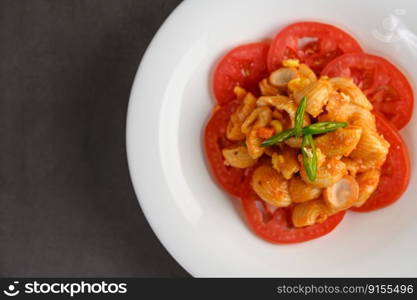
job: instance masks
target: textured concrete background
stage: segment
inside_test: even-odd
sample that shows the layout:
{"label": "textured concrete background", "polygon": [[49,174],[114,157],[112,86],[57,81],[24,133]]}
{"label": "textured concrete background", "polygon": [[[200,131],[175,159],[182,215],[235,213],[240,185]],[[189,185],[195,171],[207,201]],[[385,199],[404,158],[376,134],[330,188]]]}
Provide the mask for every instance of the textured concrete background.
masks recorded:
{"label": "textured concrete background", "polygon": [[170,256],[152,232],[139,207],[129,178],[125,150],[125,122],[129,93],[141,57],[151,39],[168,14],[179,4],[179,0],[92,0],[78,1],[50,0],[30,1],[0,0],[0,7],[0,199],[0,276],[154,276],[175,277],[188,275]]}

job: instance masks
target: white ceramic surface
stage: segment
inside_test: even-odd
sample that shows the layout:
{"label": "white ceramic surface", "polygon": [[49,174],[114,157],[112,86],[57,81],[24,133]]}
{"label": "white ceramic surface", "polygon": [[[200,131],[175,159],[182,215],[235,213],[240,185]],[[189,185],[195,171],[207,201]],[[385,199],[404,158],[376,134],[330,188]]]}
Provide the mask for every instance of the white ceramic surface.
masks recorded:
{"label": "white ceramic surface", "polygon": [[320,277],[325,276],[417,276],[417,208],[416,161],[414,157],[417,139],[416,118],[401,132],[409,147],[412,160],[412,176],[408,190],[397,203],[385,209],[366,214],[349,212],[341,224],[329,235],[306,243],[291,245],[274,245],[261,240],[250,231],[244,221],[237,201],[230,198],[214,183],[207,168],[203,151],[202,132],[214,102],[210,89],[211,72],[216,60],[234,46],[271,37],[286,24],[302,20],[315,20],[337,25],[354,35],[368,52],[386,56],[406,73],[413,85],[417,82],[417,69],[415,65],[417,54],[417,3],[413,1],[357,1],[306,0],[288,1],[266,0],[245,1],[241,0],[189,0],[181,4],[166,21],[155,36],[142,60],[132,89],[127,120],[127,152],[132,181],[141,206],[155,233],[174,258],[192,275],[201,277],[216,276]]}

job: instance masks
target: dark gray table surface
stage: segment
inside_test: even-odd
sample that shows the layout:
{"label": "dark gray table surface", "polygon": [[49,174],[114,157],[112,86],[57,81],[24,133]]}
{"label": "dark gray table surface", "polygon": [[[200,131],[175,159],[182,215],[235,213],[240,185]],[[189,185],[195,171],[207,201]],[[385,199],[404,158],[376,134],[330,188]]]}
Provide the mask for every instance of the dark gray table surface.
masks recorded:
{"label": "dark gray table surface", "polygon": [[150,228],[139,206],[130,181],[125,152],[125,120],[130,89],[141,57],[154,34],[167,16],[181,2],[177,0],[50,0],[30,1],[0,0],[0,182],[0,276],[117,276],[176,277],[188,275],[165,250]]}

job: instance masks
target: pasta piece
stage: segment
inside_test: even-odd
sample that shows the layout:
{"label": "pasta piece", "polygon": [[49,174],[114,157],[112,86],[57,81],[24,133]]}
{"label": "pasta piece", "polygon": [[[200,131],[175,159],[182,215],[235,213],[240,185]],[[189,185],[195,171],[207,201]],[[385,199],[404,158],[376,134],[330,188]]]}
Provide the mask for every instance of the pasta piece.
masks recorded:
{"label": "pasta piece", "polygon": [[285,179],[290,180],[293,175],[294,174],[299,171],[299,163],[297,159],[297,155],[295,150],[289,147],[284,147],[280,153],[274,153],[272,156],[272,164],[273,168],[282,174]]}
{"label": "pasta piece", "polygon": [[313,200],[295,205],[292,214],[292,222],[295,227],[301,227],[313,225],[317,223],[321,223],[325,221],[329,214],[328,208],[327,208],[322,199]]}
{"label": "pasta piece", "polygon": [[331,186],[324,189],[323,194],[323,199],[326,204],[330,209],[332,213],[335,213],[348,208],[358,201],[359,193],[359,185],[352,176],[347,175],[337,182]]}
{"label": "pasta piece", "polygon": [[245,120],[242,124],[241,127],[241,132],[245,134],[248,134],[251,129],[256,129],[267,126],[270,122],[272,119],[272,112],[270,108],[268,107],[259,107],[254,110],[251,113]]}
{"label": "pasta piece", "polygon": [[347,97],[343,97],[340,93],[333,91],[329,95],[328,103],[325,108],[327,112],[319,116],[318,119],[320,122],[329,121],[347,122],[352,113],[352,107],[350,101]]}
{"label": "pasta piece", "polygon": [[329,81],[337,92],[347,94],[350,99],[351,103],[370,111],[373,107],[372,105],[360,89],[353,83],[352,79],[342,78],[338,77],[334,77],[336,78],[331,78]]}
{"label": "pasta piece", "polygon": [[273,119],[271,122],[276,121],[278,121],[281,125],[282,130],[287,129],[292,127],[292,124],[293,122],[288,114],[284,111],[279,111],[278,109],[274,108],[272,115]]}
{"label": "pasta piece", "polygon": [[356,177],[356,175],[359,171],[360,170],[360,166],[356,160],[351,160],[353,159],[346,157],[344,157],[340,160],[345,163],[348,174],[352,176],[352,177]]}
{"label": "pasta piece", "polygon": [[322,193],[322,189],[315,187],[305,183],[299,176],[295,176],[290,180],[289,185],[289,193],[291,198],[294,203],[300,203],[312,200],[317,198],[320,197],[321,193]]}
{"label": "pasta piece", "polygon": [[[333,122],[339,121],[334,118],[333,119],[329,113],[323,113],[317,117],[318,122],[327,122],[331,121],[329,122],[335,121]],[[340,122],[342,122],[341,120]]]}
{"label": "pasta piece", "polygon": [[256,98],[251,93],[247,93],[244,97],[241,105],[237,109],[231,116],[226,131],[226,136],[229,140],[236,141],[245,140],[245,134],[241,130],[242,125],[245,120],[251,113],[256,107]]}
{"label": "pasta piece", "polygon": [[277,109],[274,109],[272,113],[273,120],[274,119],[282,122],[285,119],[283,114]]}
{"label": "pasta piece", "polygon": [[288,82],[287,87],[289,91],[293,94],[294,94],[301,91],[302,90],[307,86],[316,81],[317,81],[317,78],[315,74],[308,66],[304,64],[300,64],[298,67],[298,76],[290,81]]}
{"label": "pasta piece", "polygon": [[284,96],[278,95],[280,96],[275,96],[265,97],[265,96],[258,98],[257,103],[258,106],[272,106],[279,110],[284,111],[287,113],[290,120],[290,126],[293,127],[295,123],[295,114],[297,107],[293,100],[285,96]]}
{"label": "pasta piece", "polygon": [[297,71],[295,68],[291,68],[285,67],[287,68],[281,68],[271,73],[269,77],[269,82],[274,86],[280,88],[286,88],[288,83],[288,82],[297,77]]}
{"label": "pasta piece", "polygon": [[270,204],[280,207],[285,207],[291,205],[291,199],[288,190],[288,181],[283,178],[275,169],[268,165],[262,165],[254,171],[251,182],[251,186],[256,193],[261,199]]}
{"label": "pasta piece", "polygon": [[283,126],[281,122],[277,120],[273,120],[270,122],[270,126],[275,129],[274,130],[276,134],[282,132],[283,130]]}
{"label": "pasta piece", "polygon": [[[265,106],[272,106],[279,110],[281,110],[285,111],[288,115],[291,121],[291,127],[294,127],[295,123],[295,115],[297,108],[297,106],[294,101],[287,97],[285,96],[280,95],[276,96],[268,96],[270,97],[264,96],[260,97],[257,101],[257,105],[262,107]],[[306,126],[310,124],[310,120],[307,114],[305,114],[305,116],[303,126]]]}
{"label": "pasta piece", "polygon": [[360,159],[344,158],[341,160],[345,163],[347,163],[347,167],[349,174],[355,177],[356,177],[356,174],[362,173],[370,170],[375,168],[375,161],[368,161]]}
{"label": "pasta piece", "polygon": [[227,164],[233,167],[240,168],[247,168],[252,166],[256,164],[257,160],[251,158],[248,152],[248,149],[244,146],[236,146],[238,147],[226,148],[222,149],[222,152]]}
{"label": "pasta piece", "polygon": [[317,155],[317,167],[318,167],[322,166],[325,161],[326,161],[326,155],[322,152],[320,148],[318,148],[316,149]]}
{"label": "pasta piece", "polygon": [[351,114],[348,119],[348,122],[352,125],[360,126],[364,129],[375,131],[377,130],[376,127],[376,123],[374,114],[369,111],[359,108],[352,108],[353,112]]}
{"label": "pasta piece", "polygon": [[283,59],[282,65],[285,67],[292,67],[294,68],[299,67],[300,64],[298,59],[285,59],[284,61]]}
{"label": "pasta piece", "polygon": [[[359,207],[363,205],[377,188],[379,183],[380,175],[380,170],[378,169],[372,169],[358,175],[356,179],[358,183],[359,187],[359,195],[358,199],[355,203],[354,205],[355,207]],[[396,187],[391,187],[394,188]]]}
{"label": "pasta piece", "polygon": [[249,156],[253,159],[256,159],[262,156],[265,151],[266,148],[261,146],[261,143],[265,140],[258,136],[258,133],[256,128],[255,128],[250,131],[249,132],[246,139],[246,143],[248,151]]}
{"label": "pasta piece", "polygon": [[236,96],[236,97],[238,100],[242,99],[246,96],[247,92],[246,90],[239,86],[235,86],[233,91]]}
{"label": "pasta piece", "polygon": [[329,99],[329,95],[331,91],[331,86],[328,80],[320,79],[310,84],[303,89],[295,93],[294,94],[295,101],[298,103],[301,101],[302,97],[306,96],[307,98],[306,112],[307,112],[314,117],[316,117],[323,112],[323,108],[327,103]]}
{"label": "pasta piece", "polygon": [[319,116],[318,118],[320,122],[327,121],[332,121],[347,122],[352,125],[360,126],[364,129],[376,130],[375,117],[370,111],[358,106],[351,103],[349,98],[345,95],[334,92],[330,94],[328,103],[326,107],[327,113]]}
{"label": "pasta piece", "polygon": [[371,130],[364,130],[358,143],[356,147],[349,156],[352,158],[360,161],[363,163],[365,163],[368,168],[378,168],[382,166],[386,159],[389,149],[390,145],[385,139],[376,132]]}
{"label": "pasta piece", "polygon": [[301,77],[297,77],[288,82],[287,87],[288,91],[294,95],[295,94],[303,90],[304,88],[312,83],[308,78]]}
{"label": "pasta piece", "polygon": [[317,81],[317,77],[313,70],[309,68],[306,64],[300,64],[299,69],[298,67],[298,72],[301,78],[305,78],[309,80],[310,82],[311,83]]}
{"label": "pasta piece", "polygon": [[[343,162],[333,157],[329,157],[318,169],[317,167],[316,178],[313,182],[309,180],[305,170],[303,164],[301,163],[300,173],[301,177],[306,183],[319,188],[324,188],[328,187],[332,185],[341,179],[347,173],[346,166]],[[302,161],[301,155],[299,155],[299,160]]]}
{"label": "pasta piece", "polygon": [[258,106],[270,106],[275,107],[280,110],[287,110],[289,106],[289,110],[291,111],[293,110],[295,114],[296,106],[293,100],[286,96],[282,95],[277,95],[275,96],[262,96],[258,98],[257,103]]}
{"label": "pasta piece", "polygon": [[259,88],[263,96],[274,96],[279,94],[279,90],[275,87],[269,83],[267,77],[259,82]]}
{"label": "pasta piece", "polygon": [[315,139],[316,146],[322,151],[324,155],[329,156],[339,157],[344,156],[348,156],[354,149],[358,143],[360,139],[362,132],[362,128],[358,126],[349,126],[347,127],[338,129],[338,130],[325,134]]}

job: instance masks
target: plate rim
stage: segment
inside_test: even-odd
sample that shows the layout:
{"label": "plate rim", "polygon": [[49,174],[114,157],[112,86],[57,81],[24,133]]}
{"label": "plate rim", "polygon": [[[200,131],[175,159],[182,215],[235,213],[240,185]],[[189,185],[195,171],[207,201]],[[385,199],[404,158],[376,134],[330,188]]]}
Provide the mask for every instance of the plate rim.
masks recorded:
{"label": "plate rim", "polygon": [[131,136],[133,136],[132,130],[134,121],[131,120],[133,119],[132,112],[133,100],[135,95],[138,91],[138,83],[140,79],[140,74],[144,67],[143,66],[155,46],[156,42],[166,29],[166,24],[170,22],[186,4],[187,4],[191,1],[185,0],[174,8],[162,23],[153,36],[141,58],[136,72],[134,78],[129,96],[129,100],[128,102],[125,126],[126,130],[125,134],[126,144],[126,152],[129,175],[139,206],[143,213],[148,224],[158,240],[173,259],[185,270],[193,277],[197,277],[192,268],[188,267],[186,263],[181,259],[179,255],[174,254],[174,249],[168,246],[167,242],[159,232],[157,225],[152,222],[147,208],[144,201],[141,200],[141,192],[137,184],[136,176],[133,167],[133,154],[131,154],[132,148],[130,144],[132,140]]}

